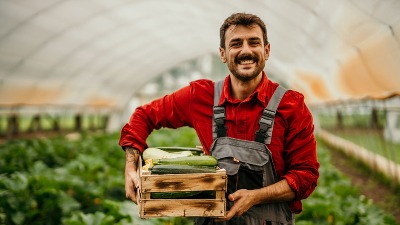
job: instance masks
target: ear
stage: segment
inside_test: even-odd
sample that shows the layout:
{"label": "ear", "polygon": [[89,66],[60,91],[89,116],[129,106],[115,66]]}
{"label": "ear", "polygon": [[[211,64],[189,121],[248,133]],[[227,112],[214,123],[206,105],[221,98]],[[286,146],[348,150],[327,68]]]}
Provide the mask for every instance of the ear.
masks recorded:
{"label": "ear", "polygon": [[226,56],[225,49],[220,47],[219,49],[220,53],[220,57],[223,63],[226,63],[227,61]]}
{"label": "ear", "polygon": [[266,44],[268,45],[265,45],[264,49],[265,47],[265,60],[267,61],[269,57],[270,49],[270,43]]}

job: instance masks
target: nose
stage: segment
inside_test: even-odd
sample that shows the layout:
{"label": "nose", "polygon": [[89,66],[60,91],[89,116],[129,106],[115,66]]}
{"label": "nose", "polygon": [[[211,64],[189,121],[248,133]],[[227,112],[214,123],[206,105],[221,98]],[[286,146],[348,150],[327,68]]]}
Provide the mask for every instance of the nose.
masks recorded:
{"label": "nose", "polygon": [[247,41],[244,41],[242,47],[241,52],[244,53],[251,53],[251,47]]}

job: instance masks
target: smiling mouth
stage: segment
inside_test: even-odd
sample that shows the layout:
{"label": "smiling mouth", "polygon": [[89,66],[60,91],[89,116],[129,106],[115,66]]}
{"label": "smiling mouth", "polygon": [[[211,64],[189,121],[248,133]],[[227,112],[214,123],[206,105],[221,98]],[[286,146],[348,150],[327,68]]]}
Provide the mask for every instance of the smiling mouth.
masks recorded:
{"label": "smiling mouth", "polygon": [[254,60],[240,60],[239,63],[240,65],[244,65],[253,64],[254,62]]}
{"label": "smiling mouth", "polygon": [[242,54],[244,55],[237,56],[235,60],[236,64],[241,65],[250,65],[258,62],[258,57],[256,55],[248,54]]}

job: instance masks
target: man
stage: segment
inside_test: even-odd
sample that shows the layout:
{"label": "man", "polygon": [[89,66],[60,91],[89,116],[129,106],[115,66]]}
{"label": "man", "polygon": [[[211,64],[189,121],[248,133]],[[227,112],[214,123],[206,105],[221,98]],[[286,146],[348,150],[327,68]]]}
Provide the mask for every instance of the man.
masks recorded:
{"label": "man", "polygon": [[195,129],[206,154],[211,154],[217,158],[221,167],[226,169],[228,176],[227,207],[228,211],[224,221],[217,222],[203,218],[197,218],[195,224],[245,224],[250,225],[273,224],[294,224],[294,214],[302,211],[301,200],[308,197],[317,185],[319,163],[316,154],[316,142],[313,134],[314,128],[311,114],[305,104],[303,95],[295,91],[285,89],[268,79],[263,70],[270,51],[265,24],[254,14],[236,13],[226,19],[220,29],[220,56],[222,61],[227,64],[230,73],[223,82],[215,83],[209,80],[200,80],[189,83],[190,85],[143,106],[137,108],[127,124],[122,128],[120,144],[126,151],[126,167],[125,171],[126,181],[126,196],[136,203],[136,187],[138,178],[136,172],[136,162],[139,155],[147,146],[146,139],[152,130],[162,127],[176,128],[183,126],[189,126]]}

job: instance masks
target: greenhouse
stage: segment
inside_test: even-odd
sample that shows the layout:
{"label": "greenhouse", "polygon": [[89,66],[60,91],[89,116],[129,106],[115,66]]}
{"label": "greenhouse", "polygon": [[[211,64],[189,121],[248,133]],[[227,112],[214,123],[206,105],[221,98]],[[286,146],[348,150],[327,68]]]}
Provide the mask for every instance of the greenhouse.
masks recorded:
{"label": "greenhouse", "polygon": [[[301,200],[302,212],[294,214],[297,225],[385,224],[400,225],[400,0],[339,0],[335,1],[287,0],[278,1],[178,0],[51,0],[43,1],[21,0],[14,1],[0,0],[0,224],[64,224],[68,225],[149,224],[189,225],[196,224],[188,207],[183,216],[179,214],[162,215],[168,204],[156,205],[155,216],[143,219],[144,203],[136,204],[126,197],[124,170],[128,159],[120,145],[124,127],[133,118],[132,114],[144,105],[186,88],[195,81],[220,81],[231,75],[231,62],[224,59],[225,49],[220,47],[220,29],[226,18],[235,13],[247,13],[256,15],[265,23],[269,45],[264,70],[269,79],[288,89],[301,93],[312,116],[319,169],[318,184],[312,194]],[[145,121],[156,128],[146,140],[146,147],[182,148],[203,155],[210,153],[208,142],[194,126],[187,126],[182,116],[182,121],[167,123],[160,127],[153,121]],[[217,192],[212,195],[223,202],[221,212],[226,216],[225,192]],[[209,125],[219,132],[218,127],[210,117]],[[141,188],[139,198],[151,196]],[[197,191],[202,184],[195,182],[193,188]],[[224,37],[240,30],[228,30]],[[172,200],[169,204],[180,204],[181,200]],[[190,105],[176,105],[183,110]],[[158,112],[172,117],[172,112]],[[207,114],[206,110],[193,116]],[[147,129],[144,133],[136,136],[147,136]],[[280,132],[279,127],[270,132]]]}

